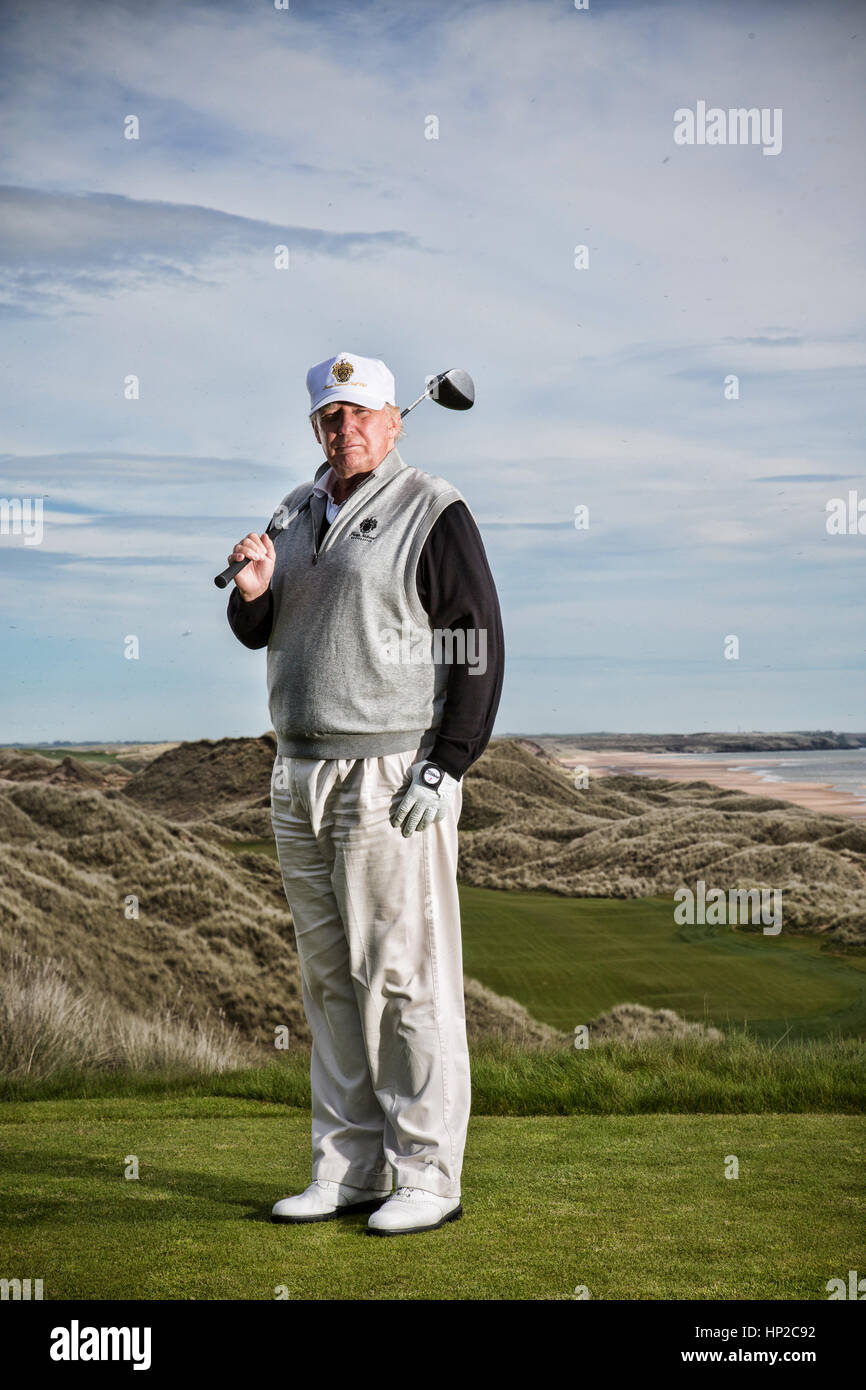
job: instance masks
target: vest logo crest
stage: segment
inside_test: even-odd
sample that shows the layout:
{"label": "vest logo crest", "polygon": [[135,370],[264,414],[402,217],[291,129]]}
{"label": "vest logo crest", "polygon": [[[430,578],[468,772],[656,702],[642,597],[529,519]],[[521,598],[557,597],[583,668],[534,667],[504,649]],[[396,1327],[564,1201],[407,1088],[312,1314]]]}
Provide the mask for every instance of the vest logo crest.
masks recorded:
{"label": "vest logo crest", "polygon": [[377,538],[375,532],[378,525],[377,519],[371,516],[363,519],[359,525],[359,529],[350,532],[350,538],[372,542]]}

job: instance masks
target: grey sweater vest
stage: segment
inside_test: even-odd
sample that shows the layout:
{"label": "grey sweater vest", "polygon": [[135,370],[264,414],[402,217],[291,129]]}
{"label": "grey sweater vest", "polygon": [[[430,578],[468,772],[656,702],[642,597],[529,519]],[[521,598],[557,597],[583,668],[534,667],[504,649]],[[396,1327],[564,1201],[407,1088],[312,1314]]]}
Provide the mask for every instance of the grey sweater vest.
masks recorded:
{"label": "grey sweater vest", "polygon": [[[419,598],[415,581],[416,564],[433,524],[447,506],[463,497],[450,483],[405,464],[395,446],[349,497],[317,546],[326,500],[318,496],[275,538],[274,616],[267,657],[269,708],[280,754],[299,758],[354,759],[412,750],[434,739],[442,718],[449,670],[437,657],[432,626]],[[312,494],[312,483],[293,488],[277,510],[284,520]],[[325,460],[316,472],[316,481],[329,469]]]}

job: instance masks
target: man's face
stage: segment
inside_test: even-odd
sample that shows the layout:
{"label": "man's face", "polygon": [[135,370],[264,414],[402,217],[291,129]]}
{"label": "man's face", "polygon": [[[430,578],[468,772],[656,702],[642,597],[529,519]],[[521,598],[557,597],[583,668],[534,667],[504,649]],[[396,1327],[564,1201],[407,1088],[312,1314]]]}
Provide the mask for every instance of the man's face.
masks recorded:
{"label": "man's face", "polygon": [[400,426],[386,408],[377,411],[352,403],[334,401],[324,407],[319,417],[318,432],[313,419],[313,427],[335,474],[342,479],[374,469],[390,451]]}

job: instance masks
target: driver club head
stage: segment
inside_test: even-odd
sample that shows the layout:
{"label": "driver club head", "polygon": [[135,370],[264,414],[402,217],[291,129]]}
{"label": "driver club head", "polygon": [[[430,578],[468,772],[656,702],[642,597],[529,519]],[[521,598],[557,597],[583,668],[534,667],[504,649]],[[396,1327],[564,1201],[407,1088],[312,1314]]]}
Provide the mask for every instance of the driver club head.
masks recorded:
{"label": "driver club head", "polygon": [[474,384],[471,377],[466,371],[459,369],[451,369],[438,375],[431,384],[429,392],[430,398],[440,405],[453,410],[465,410],[471,408],[475,399]]}

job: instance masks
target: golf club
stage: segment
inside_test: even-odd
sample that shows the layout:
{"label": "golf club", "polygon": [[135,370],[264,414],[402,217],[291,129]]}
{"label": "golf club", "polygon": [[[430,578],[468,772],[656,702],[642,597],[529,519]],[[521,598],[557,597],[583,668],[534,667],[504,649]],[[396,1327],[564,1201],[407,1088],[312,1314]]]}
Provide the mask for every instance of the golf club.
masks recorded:
{"label": "golf club", "polygon": [[415,406],[428,397],[447,409],[464,410],[471,408],[474,402],[474,384],[469,374],[461,369],[451,369],[432,378],[422,394],[405,409],[401,411],[401,418],[405,417]]}
{"label": "golf club", "polygon": [[[475,397],[474,384],[470,375],[461,369],[450,369],[430,379],[423,393],[400,413],[402,419],[423,400],[429,398],[439,405],[452,410],[466,410],[472,407]],[[310,497],[284,521],[281,516],[275,515],[265,530],[272,540],[309,506]],[[221,590],[250,562],[245,559],[231,563],[214,578],[214,584]]]}

